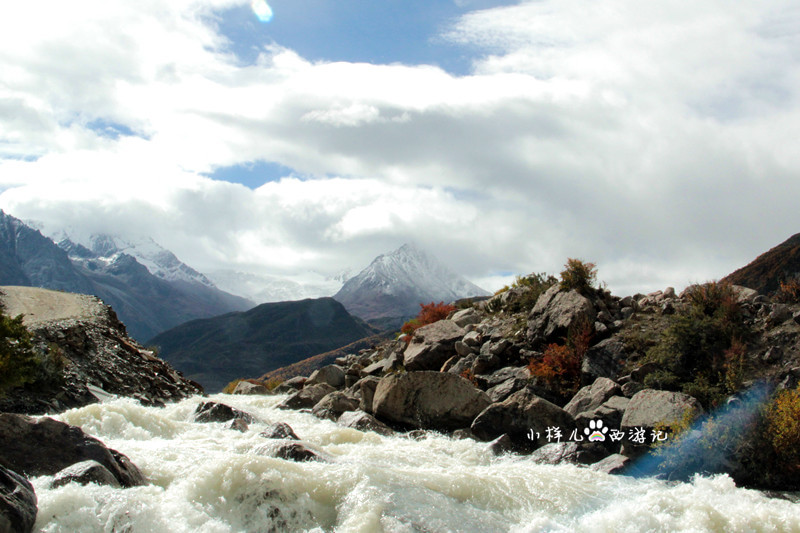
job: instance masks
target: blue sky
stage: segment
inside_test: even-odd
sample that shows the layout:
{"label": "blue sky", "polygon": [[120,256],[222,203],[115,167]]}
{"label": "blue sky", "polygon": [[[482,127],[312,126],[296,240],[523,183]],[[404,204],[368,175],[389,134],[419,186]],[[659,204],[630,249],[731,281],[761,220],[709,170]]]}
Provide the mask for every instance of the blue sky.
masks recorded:
{"label": "blue sky", "polygon": [[32,0],[0,4],[0,209],[54,232],[61,228],[153,238],[199,271],[226,269],[283,277],[311,271],[327,277],[347,269],[357,272],[378,255],[413,241],[483,288],[493,290],[530,272],[559,272],[568,256],[598,263],[599,278],[618,294],[644,292],[722,277],[800,230],[800,5],[794,0],[707,0],[703,2],[620,0],[371,0],[272,0],[273,20],[259,23],[248,0],[82,0],[78,3]]}
{"label": "blue sky", "polygon": [[442,31],[457,21],[459,16],[471,10],[482,9],[515,4],[513,0],[479,0],[456,2],[449,0],[347,0],[343,1],[321,0],[272,0],[269,4],[273,12],[273,19],[267,23],[260,22],[249,6],[238,6],[218,14],[220,32],[231,40],[231,50],[244,62],[252,62],[264,46],[274,43],[292,49],[307,59],[314,61],[339,61],[384,64],[395,63],[436,65],[455,74],[468,74],[473,58],[471,51],[440,38]]}

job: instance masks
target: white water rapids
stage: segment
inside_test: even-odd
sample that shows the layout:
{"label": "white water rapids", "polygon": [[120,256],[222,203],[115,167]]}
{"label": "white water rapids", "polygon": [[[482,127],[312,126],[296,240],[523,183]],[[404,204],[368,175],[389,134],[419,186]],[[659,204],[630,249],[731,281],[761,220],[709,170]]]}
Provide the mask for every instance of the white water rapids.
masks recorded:
{"label": "white water rapids", "polygon": [[[69,411],[54,418],[80,427],[127,456],[144,472],[151,485],[125,489],[73,484],[50,490],[51,476],[32,479],[40,502],[35,531],[49,532],[164,533],[197,532],[210,533],[288,531],[386,532],[699,531],[800,531],[800,504],[736,487],[729,477],[697,478],[690,484],[606,475],[570,465],[540,466],[521,456],[494,456],[483,443],[434,435],[419,441],[344,428],[304,413],[274,409],[284,396],[255,397],[218,395],[211,398],[252,413],[260,419],[246,434],[228,429],[221,423],[202,424],[191,422],[199,396],[161,409],[144,407],[131,400],[116,400]],[[270,422],[288,422],[309,448],[327,456],[328,462],[294,462],[257,455],[254,451],[267,442],[259,434]]]}

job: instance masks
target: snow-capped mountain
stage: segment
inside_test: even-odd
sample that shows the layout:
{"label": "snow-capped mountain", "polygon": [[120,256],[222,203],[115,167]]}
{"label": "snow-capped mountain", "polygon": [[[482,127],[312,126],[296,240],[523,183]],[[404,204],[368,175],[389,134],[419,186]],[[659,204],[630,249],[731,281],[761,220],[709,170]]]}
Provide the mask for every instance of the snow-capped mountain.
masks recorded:
{"label": "snow-capped mountain", "polygon": [[145,266],[152,275],[169,282],[180,282],[196,283],[210,287],[215,287],[214,283],[201,273],[195,270],[179,260],[172,252],[162,247],[151,238],[125,238],[118,236],[103,234],[82,235],[67,231],[61,230],[50,237],[76,261],[97,260],[110,264],[116,260],[122,253],[135,258],[137,262]]}
{"label": "snow-capped mountain", "polygon": [[367,320],[415,316],[419,310],[419,304],[442,301],[449,302],[462,298],[488,295],[489,293],[454,272],[430,255],[413,245],[405,244],[393,252],[379,256],[366,268],[354,277],[348,280],[334,298],[339,301],[353,314]]}

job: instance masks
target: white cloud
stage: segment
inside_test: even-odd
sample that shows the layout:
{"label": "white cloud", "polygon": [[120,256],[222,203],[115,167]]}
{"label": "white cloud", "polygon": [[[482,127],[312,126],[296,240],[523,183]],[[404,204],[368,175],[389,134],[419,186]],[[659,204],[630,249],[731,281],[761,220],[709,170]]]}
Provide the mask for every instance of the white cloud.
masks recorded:
{"label": "white cloud", "polygon": [[[0,7],[0,190],[0,206],[17,216],[64,224],[145,231],[197,268],[217,268],[230,259],[234,268],[284,273],[299,269],[330,271],[364,266],[373,256],[411,239],[427,246],[457,270],[494,283],[510,278],[497,272],[559,271],[567,255],[598,262],[601,278],[620,290],[647,290],[722,276],[799,229],[796,200],[800,195],[798,79],[800,8],[785,0],[726,2],[714,0],[690,7],[676,0],[650,4],[626,0],[545,0],[469,13],[452,27],[447,37],[476,52],[474,75],[458,77],[434,67],[313,62],[277,45],[265,49],[255,65],[243,66],[225,52],[225,40],[214,31],[213,12],[247,1],[199,0],[126,2],[85,0],[79,5],[38,0]],[[277,162],[303,175],[268,183],[254,191],[201,176],[217,168],[257,160]],[[113,139],[91,128],[95,121],[124,126],[136,135]]]}

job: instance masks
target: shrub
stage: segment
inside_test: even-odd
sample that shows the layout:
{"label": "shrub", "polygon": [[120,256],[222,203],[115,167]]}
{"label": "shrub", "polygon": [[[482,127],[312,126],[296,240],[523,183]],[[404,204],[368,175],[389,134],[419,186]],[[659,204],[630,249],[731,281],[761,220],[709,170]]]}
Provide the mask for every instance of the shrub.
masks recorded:
{"label": "shrub", "polygon": [[460,376],[469,381],[475,386],[478,387],[478,384],[473,371],[470,369],[466,369],[460,373]]}
{"label": "shrub", "polygon": [[565,290],[575,290],[585,295],[590,293],[593,289],[596,282],[596,264],[579,260],[581,259],[568,258],[565,268],[560,274],[561,278],[560,287]]}
{"label": "shrub", "polygon": [[401,332],[405,334],[412,335],[418,329],[423,326],[431,324],[446,318],[452,312],[456,310],[456,307],[442,302],[436,303],[432,302],[428,304],[420,304],[421,308],[416,318],[408,321],[401,327]]}
{"label": "shrub", "polygon": [[40,372],[41,361],[37,357],[33,347],[31,334],[22,323],[22,315],[12,318],[0,312],[0,395],[11,389],[35,381]]}
{"label": "shrub", "polygon": [[800,433],[800,387],[793,390],[784,390],[778,393],[768,406],[765,413],[766,431],[767,438],[783,467],[796,472],[800,470]]}
{"label": "shrub", "polygon": [[671,390],[682,391],[695,397],[707,408],[717,406],[726,396],[739,390],[745,372],[746,341],[750,334],[734,292],[730,285],[722,283],[709,283],[691,287],[688,292],[689,308],[671,316],[669,325],[657,343],[647,351],[645,360],[657,363],[662,369],[645,378],[645,386]]}
{"label": "shrub", "polygon": [[555,393],[562,395],[577,392],[580,384],[580,374],[582,359],[588,350],[591,340],[591,324],[587,321],[582,321],[571,329],[568,335],[566,344],[562,345],[554,343],[547,346],[540,358],[531,358],[528,365],[528,369],[532,376],[542,378]]}
{"label": "shrub", "polygon": [[796,279],[785,281],[781,281],[780,286],[775,296],[775,299],[780,302],[787,303],[800,303],[800,282]]}

